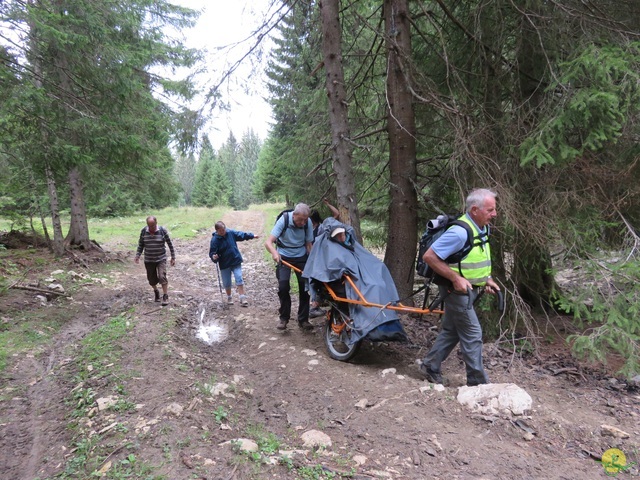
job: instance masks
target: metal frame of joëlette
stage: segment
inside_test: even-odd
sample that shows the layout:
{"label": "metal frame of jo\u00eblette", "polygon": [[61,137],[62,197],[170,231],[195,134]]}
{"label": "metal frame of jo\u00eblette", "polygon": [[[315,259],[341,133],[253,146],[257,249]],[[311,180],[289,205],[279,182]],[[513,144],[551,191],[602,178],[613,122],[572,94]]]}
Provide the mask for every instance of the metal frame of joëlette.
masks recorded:
{"label": "metal frame of jo\u00eblette", "polygon": [[[374,303],[367,301],[357,287],[349,275],[345,274],[343,276],[347,281],[359,297],[359,300],[339,297],[327,283],[322,282],[334,301],[360,305],[366,307],[375,307],[377,308],[393,310],[406,313],[423,314],[443,314],[445,311],[438,309],[430,310],[430,309],[406,306],[399,303],[398,305],[386,304],[386,305]],[[281,263],[299,273],[303,273],[303,271],[288,262],[281,259]]]}

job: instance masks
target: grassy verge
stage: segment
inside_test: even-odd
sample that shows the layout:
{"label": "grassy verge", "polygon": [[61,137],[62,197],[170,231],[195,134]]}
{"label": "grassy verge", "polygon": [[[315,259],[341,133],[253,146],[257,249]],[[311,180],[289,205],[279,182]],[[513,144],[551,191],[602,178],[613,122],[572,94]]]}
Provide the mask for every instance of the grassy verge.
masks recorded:
{"label": "grassy verge", "polygon": [[[145,225],[147,215],[156,215],[159,224],[165,226],[174,238],[192,238],[205,229],[209,230],[213,229],[213,223],[214,219],[221,217],[229,208],[179,207],[170,207],[154,212],[141,212],[132,216],[109,218],[96,218],[88,219],[90,237],[101,244],[107,242],[119,244],[134,249],[137,243],[139,230]],[[5,219],[0,219],[0,231],[9,229],[13,223]],[[62,232],[68,231],[69,217],[62,217]],[[37,232],[42,234],[41,224],[33,224]],[[51,235],[52,229],[49,218],[46,225]]]}
{"label": "grassy verge", "polygon": [[[25,304],[21,307],[15,307],[15,302],[8,304],[8,309],[0,318],[0,374],[5,371],[13,356],[28,353],[36,356],[73,315],[74,304],[69,302],[67,298],[45,299],[45,294],[32,290],[29,294],[31,299],[29,305]],[[95,271],[87,272],[80,269],[77,272],[57,267],[64,264],[58,264],[49,252],[27,249],[29,250],[8,250],[0,251],[0,295],[6,294],[14,284],[40,285],[44,290],[50,283],[62,285],[65,294],[71,297],[85,286],[98,284],[107,285],[116,281],[108,273],[119,266],[112,264],[94,264]],[[39,294],[41,304],[36,298]]]}
{"label": "grassy verge", "polygon": [[[170,233],[172,238],[192,238],[205,230],[212,230],[214,219],[221,217],[227,209],[221,208],[185,207],[177,208],[171,207],[154,212],[159,224],[165,226]],[[91,219],[88,224],[91,237],[99,243],[114,243],[134,250],[137,244],[139,231],[145,224],[148,213],[141,213],[134,216],[104,219]]]}
{"label": "grassy verge", "polygon": [[61,329],[69,315],[68,310],[62,311],[41,310],[36,311],[26,310],[9,312],[9,315],[0,318],[0,374],[6,369],[10,358],[14,355],[18,355],[27,352],[36,356],[40,354],[43,346]]}
{"label": "grassy verge", "polygon": [[[154,473],[159,467],[151,465],[136,456],[137,445],[130,437],[130,427],[122,415],[135,410],[135,404],[128,396],[126,388],[125,377],[120,370],[123,351],[121,345],[126,336],[130,335],[135,326],[132,318],[125,313],[108,319],[106,323],[83,338],[77,351],[73,352],[75,369],[74,381],[77,385],[66,398],[66,403],[71,407],[69,428],[74,432],[71,453],[62,472],[55,477],[61,479],[94,478],[114,479],[129,478],[161,480],[165,478]],[[105,410],[119,420],[104,433],[92,431],[86,420],[98,414],[95,408],[97,393],[89,384],[101,384],[102,394],[110,393],[113,397],[112,404]]]}
{"label": "grassy verge", "polygon": [[[250,208],[254,210],[258,210],[264,212],[265,216],[264,230],[263,234],[265,241],[270,234],[274,224],[277,216],[282,210],[286,208],[284,204],[262,204],[258,205],[252,205]],[[263,255],[264,261],[273,263],[271,256],[265,249]]]}
{"label": "grassy verge", "polygon": [[[135,248],[138,236],[139,229],[144,226],[146,217],[151,214],[156,216],[160,224],[166,227],[174,238],[191,238],[205,230],[213,230],[213,223],[229,211],[230,207],[207,208],[203,207],[169,207],[153,212],[141,212],[132,216],[109,218],[94,218],[88,220],[90,236],[100,244],[107,242],[121,245],[129,249]],[[383,225],[369,221],[363,219],[361,226],[364,242],[370,248],[384,248],[386,241],[386,232]],[[248,209],[261,211],[265,213],[265,228],[264,235],[268,235],[278,213],[285,208],[285,204],[253,204]],[[0,231],[6,231],[14,224],[6,219],[0,218]],[[68,217],[62,217],[63,233],[68,230],[69,221]],[[40,223],[34,223],[34,227],[38,233],[43,234]],[[47,228],[52,232],[50,222],[47,218]]]}

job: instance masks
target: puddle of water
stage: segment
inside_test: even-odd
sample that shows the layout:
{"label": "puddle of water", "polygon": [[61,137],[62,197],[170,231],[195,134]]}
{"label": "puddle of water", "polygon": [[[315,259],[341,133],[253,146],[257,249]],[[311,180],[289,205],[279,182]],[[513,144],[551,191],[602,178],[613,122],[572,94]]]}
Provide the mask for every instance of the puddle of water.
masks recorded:
{"label": "puddle of water", "polygon": [[205,323],[204,319],[206,312],[205,308],[203,306],[199,316],[199,326],[197,330],[196,337],[201,340],[210,345],[216,342],[220,342],[228,337],[228,331],[227,327],[220,325],[214,321]]}

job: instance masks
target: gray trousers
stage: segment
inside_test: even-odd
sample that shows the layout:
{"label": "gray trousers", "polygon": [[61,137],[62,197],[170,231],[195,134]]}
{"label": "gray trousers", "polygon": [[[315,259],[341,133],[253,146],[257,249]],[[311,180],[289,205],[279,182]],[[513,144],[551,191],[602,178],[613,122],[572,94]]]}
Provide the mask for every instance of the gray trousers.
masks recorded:
{"label": "gray trousers", "polygon": [[[441,365],[458,343],[466,366],[467,384],[473,385],[489,383],[489,380],[483,368],[482,355],[482,330],[474,308],[469,309],[469,295],[447,294],[447,287],[440,286],[440,295],[447,295],[444,301],[444,314],[442,320],[442,328],[438,335],[434,344],[422,362],[432,371],[441,373]],[[472,293],[471,303],[477,298],[478,292],[475,288]]]}

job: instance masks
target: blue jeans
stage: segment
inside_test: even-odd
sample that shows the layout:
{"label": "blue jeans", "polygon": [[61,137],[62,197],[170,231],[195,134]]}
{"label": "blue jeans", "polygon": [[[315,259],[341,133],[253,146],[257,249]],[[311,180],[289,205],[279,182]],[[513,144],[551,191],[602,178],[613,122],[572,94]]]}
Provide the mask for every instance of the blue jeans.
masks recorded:
{"label": "blue jeans", "polygon": [[[466,366],[467,384],[472,385],[489,383],[489,380],[483,368],[482,355],[482,330],[474,308],[469,309],[469,296],[453,293],[447,294],[447,287],[440,286],[440,296],[446,295],[444,306],[444,313],[442,321],[442,328],[438,335],[434,344],[422,362],[432,371],[440,373],[442,363],[448,356],[456,345],[460,342],[460,349]],[[479,295],[476,289],[472,293],[471,303]]]}
{"label": "blue jeans", "polygon": [[241,265],[236,265],[238,266],[234,266],[220,270],[223,285],[226,290],[230,289],[232,285],[232,280],[231,275],[233,274],[235,281],[236,286],[240,286],[243,285],[243,281]]}

